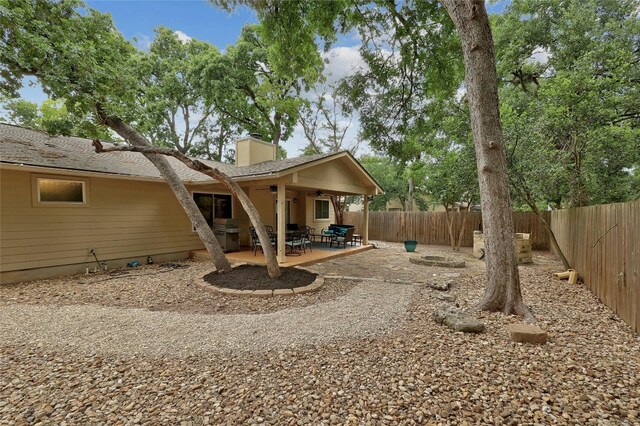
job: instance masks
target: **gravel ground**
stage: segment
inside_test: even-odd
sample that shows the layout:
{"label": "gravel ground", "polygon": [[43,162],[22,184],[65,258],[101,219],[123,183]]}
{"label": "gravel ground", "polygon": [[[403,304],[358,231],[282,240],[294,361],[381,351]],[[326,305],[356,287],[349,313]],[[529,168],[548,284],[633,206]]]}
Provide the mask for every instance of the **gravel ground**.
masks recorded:
{"label": "gravel ground", "polygon": [[86,305],[75,306],[15,305],[5,306],[0,313],[0,335],[7,342],[113,354],[142,353],[153,356],[174,356],[207,355],[211,352],[245,351],[254,352],[269,349],[284,349],[291,345],[321,344],[333,341],[384,334],[401,326],[415,286],[365,282],[356,286],[348,293],[328,302],[264,314],[210,315],[167,312],[152,312],[140,309],[127,309]]}
{"label": "gravel ground", "polygon": [[[188,268],[165,272],[157,265],[117,279],[99,275],[0,287],[0,424],[303,424],[639,424],[640,403],[640,338],[583,287],[553,280],[550,273],[562,269],[547,254],[535,253],[533,265],[520,267],[524,298],[536,314],[541,327],[549,332],[549,344],[537,346],[510,343],[505,328],[519,319],[492,313],[480,313],[488,331],[479,335],[456,334],[434,323],[430,315],[443,304],[438,292],[421,286],[375,281],[330,280],[321,291],[311,296],[232,300],[212,293],[204,295],[188,283],[193,277],[207,273],[208,264],[192,262]],[[313,269],[321,273],[410,281],[457,273],[451,293],[462,308],[471,307],[484,287],[484,264],[473,259],[467,249],[461,255],[469,265],[462,271],[411,265],[400,245],[387,243],[374,250],[316,265]],[[445,248],[419,247],[423,254],[450,254]]]}

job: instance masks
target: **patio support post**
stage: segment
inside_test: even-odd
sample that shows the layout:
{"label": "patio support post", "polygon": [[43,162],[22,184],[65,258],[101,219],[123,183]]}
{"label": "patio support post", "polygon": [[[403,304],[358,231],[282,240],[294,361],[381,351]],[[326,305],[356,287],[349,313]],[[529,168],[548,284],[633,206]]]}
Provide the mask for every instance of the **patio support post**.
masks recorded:
{"label": "patio support post", "polygon": [[364,228],[362,238],[363,236],[363,245],[369,244],[369,234],[368,236],[369,228],[369,195],[365,193],[364,198],[363,208],[364,216]]}
{"label": "patio support post", "polygon": [[285,249],[286,227],[286,218],[285,214],[286,198],[286,189],[284,183],[278,183],[277,188],[277,209],[276,207],[277,215],[277,259],[279,263],[285,263]]}

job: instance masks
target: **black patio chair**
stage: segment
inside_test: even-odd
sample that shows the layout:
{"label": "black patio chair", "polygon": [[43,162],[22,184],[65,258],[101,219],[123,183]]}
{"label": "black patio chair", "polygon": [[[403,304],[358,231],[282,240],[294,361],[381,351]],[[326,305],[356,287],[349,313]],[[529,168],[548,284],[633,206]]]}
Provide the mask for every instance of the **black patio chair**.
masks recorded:
{"label": "black patio chair", "polygon": [[291,233],[287,235],[287,239],[284,246],[289,247],[289,253],[294,255],[294,251],[302,249],[303,253],[306,253],[306,248],[309,247],[310,249],[310,241],[306,235],[304,231],[299,230]]}
{"label": "black patio chair", "polygon": [[[264,250],[257,234],[255,227],[251,226],[253,227],[249,227],[249,229],[252,241],[252,246],[254,254],[254,256],[257,254],[257,250],[259,247],[264,254]],[[275,247],[275,240],[273,237],[271,233],[269,233],[270,240],[270,244],[274,247]]]}
{"label": "black patio chair", "polygon": [[310,251],[312,251],[312,243],[313,239],[312,235],[314,234],[315,230],[314,228],[305,225],[305,226],[300,227],[300,231],[303,235],[304,245],[309,247]]}

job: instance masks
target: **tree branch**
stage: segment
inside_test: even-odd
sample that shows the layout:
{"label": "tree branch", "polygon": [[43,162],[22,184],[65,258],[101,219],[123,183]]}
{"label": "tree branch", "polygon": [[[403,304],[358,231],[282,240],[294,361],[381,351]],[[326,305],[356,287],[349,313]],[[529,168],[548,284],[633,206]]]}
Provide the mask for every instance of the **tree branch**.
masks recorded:
{"label": "tree branch", "polygon": [[267,262],[267,266],[269,274],[272,278],[278,278],[281,274],[274,249],[271,245],[271,241],[258,212],[255,207],[241,187],[228,176],[217,168],[213,168],[205,164],[198,160],[194,160],[175,149],[146,146],[116,146],[105,148],[99,140],[95,139],[93,143],[96,153],[111,152],[136,152],[146,154],[156,154],[174,157],[190,168],[204,174],[217,180],[236,196],[246,212],[255,228],[262,246]]}

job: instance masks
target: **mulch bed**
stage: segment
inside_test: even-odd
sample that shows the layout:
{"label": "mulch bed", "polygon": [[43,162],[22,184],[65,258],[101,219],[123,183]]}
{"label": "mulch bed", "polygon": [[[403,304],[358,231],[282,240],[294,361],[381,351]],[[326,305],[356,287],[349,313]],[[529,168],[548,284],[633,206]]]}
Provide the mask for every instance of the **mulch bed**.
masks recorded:
{"label": "mulch bed", "polygon": [[287,289],[301,287],[311,284],[315,281],[317,274],[304,270],[296,268],[281,268],[282,275],[275,279],[268,276],[266,267],[253,265],[242,265],[232,269],[230,273],[220,274],[214,272],[207,274],[202,278],[211,285],[239,290],[266,290]]}

